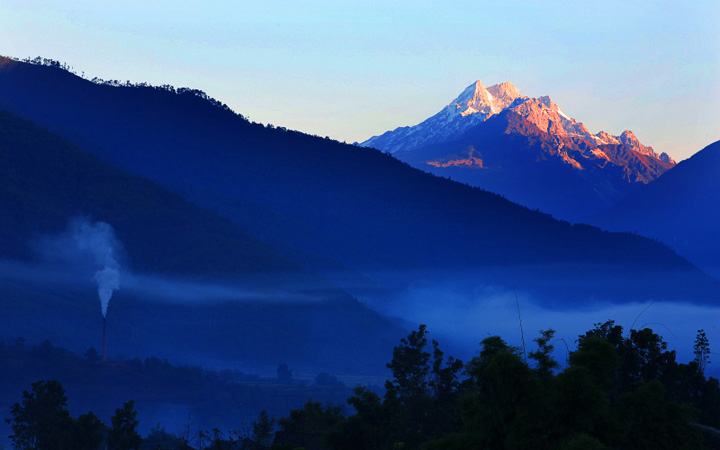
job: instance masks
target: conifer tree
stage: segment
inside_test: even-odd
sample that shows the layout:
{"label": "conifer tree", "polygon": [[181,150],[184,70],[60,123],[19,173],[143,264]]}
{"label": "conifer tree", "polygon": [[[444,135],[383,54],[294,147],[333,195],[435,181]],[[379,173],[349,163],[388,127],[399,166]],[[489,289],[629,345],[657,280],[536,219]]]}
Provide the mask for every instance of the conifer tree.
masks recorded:
{"label": "conifer tree", "polygon": [[108,435],[108,450],[138,450],[143,440],[137,431],[137,427],[139,423],[137,419],[137,411],[134,410],[134,399],[124,403],[122,408],[116,409],[115,414],[111,419],[112,425]]}

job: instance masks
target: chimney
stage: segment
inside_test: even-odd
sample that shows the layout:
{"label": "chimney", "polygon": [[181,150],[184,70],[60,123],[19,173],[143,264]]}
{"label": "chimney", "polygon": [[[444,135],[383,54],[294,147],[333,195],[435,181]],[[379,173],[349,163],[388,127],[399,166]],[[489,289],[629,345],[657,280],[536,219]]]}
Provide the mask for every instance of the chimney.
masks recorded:
{"label": "chimney", "polygon": [[105,362],[107,361],[107,356],[106,335],[106,319],[107,318],[103,317],[103,335],[102,356],[102,361]]}

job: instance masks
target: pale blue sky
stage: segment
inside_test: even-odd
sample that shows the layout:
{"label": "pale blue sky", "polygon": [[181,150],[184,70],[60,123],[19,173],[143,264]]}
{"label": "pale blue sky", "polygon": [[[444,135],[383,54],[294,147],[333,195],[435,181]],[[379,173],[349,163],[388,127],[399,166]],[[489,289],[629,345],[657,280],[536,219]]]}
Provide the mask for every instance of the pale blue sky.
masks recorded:
{"label": "pale blue sky", "polygon": [[511,80],[525,96],[549,95],[569,115],[585,123],[594,133],[603,130],[615,134],[631,128],[644,143],[681,160],[720,137],[720,4],[717,0],[669,1],[447,1],[231,1],[176,1],[3,0],[0,4],[0,54],[19,57],[42,56],[66,62],[86,76],[195,87],[224,102],[252,120],[352,142],[401,126],[412,125],[437,112],[477,78],[487,86]]}

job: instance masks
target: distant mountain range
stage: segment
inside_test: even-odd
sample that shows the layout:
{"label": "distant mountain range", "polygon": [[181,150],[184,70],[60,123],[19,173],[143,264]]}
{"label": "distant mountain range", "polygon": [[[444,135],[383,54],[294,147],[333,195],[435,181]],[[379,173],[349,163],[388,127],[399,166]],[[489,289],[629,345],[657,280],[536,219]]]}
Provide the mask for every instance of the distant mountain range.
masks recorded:
{"label": "distant mountain range", "polygon": [[[621,301],[659,299],[712,302],[718,298],[720,284],[660,243],[627,233],[610,233],[585,225],[572,225],[513,203],[498,195],[425,173],[384,153],[279,128],[252,123],[196,90],[90,82],[53,65],[37,65],[2,58],[0,62],[0,108],[33,121],[124,172],[147,179],[175,193],[238,227],[226,233],[244,233],[258,240],[247,240],[273,264],[282,262],[336,280],[352,293],[369,297],[378,293],[376,288],[401,289],[412,282],[457,277],[474,286],[515,287],[557,307],[570,307],[597,300]],[[492,133],[498,141],[532,142],[536,149],[546,149],[548,163],[557,169],[558,180],[567,166],[582,179],[590,173],[602,178],[600,169],[579,170],[543,146],[550,135],[533,125],[526,135],[490,132],[512,123],[520,130],[528,121],[507,121],[537,101],[513,99],[509,86],[492,96],[512,104],[462,135]],[[625,143],[595,147],[627,154],[628,161],[647,161],[655,170],[670,164]],[[235,251],[222,245],[205,245],[199,240],[194,247],[208,261],[234,257]],[[582,165],[594,153],[573,137],[567,137],[567,156]],[[145,226],[139,218],[125,218],[129,228]],[[182,244],[192,248],[195,240],[190,234]],[[488,166],[493,160],[484,154],[477,156]],[[549,113],[555,107],[537,100]],[[136,258],[133,248],[128,249],[129,258]],[[518,144],[514,150],[521,153],[526,149]],[[203,221],[199,229],[212,226]],[[619,174],[628,168],[617,166]]]}
{"label": "distant mountain range", "polygon": [[595,213],[615,203],[639,185],[651,182],[676,164],[666,153],[658,154],[650,147],[643,145],[631,131],[626,130],[619,137],[603,132],[593,134],[582,124],[566,115],[549,97],[529,98],[520,94],[512,83],[506,82],[485,88],[478,79],[440,112],[415,126],[398,128],[367,140],[360,145],[386,151],[420,169],[495,192],[521,204],[570,220],[578,220]]}
{"label": "distant mountain range", "polygon": [[720,278],[720,140],[706,147],[688,159],[682,162],[655,181],[634,191],[614,206],[592,218],[590,222],[611,230],[632,231],[663,241],[713,275]]}

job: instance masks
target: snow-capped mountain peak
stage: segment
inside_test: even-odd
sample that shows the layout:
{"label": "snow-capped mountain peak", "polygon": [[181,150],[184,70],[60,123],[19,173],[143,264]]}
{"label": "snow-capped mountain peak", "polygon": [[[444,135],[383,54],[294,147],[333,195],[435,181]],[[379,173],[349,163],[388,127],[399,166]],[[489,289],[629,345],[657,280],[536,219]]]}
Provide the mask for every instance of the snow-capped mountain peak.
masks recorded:
{"label": "snow-capped mountain peak", "polygon": [[516,99],[522,97],[512,83],[508,82],[497,84],[488,88],[484,87],[480,79],[469,86],[454,100],[449,105],[450,108],[455,107],[462,117],[479,113],[486,116],[485,118],[498,113],[508,106]]}
{"label": "snow-capped mountain peak", "polygon": [[603,131],[594,134],[583,124],[564,112],[548,95],[532,98],[524,96],[508,81],[487,88],[478,80],[466,88],[438,113],[415,126],[399,128],[371,138],[361,144],[395,154],[397,158],[424,170],[498,192],[522,203],[567,217],[579,217],[610,205],[639,183],[648,183],[676,164],[667,154],[658,155],[651,147],[643,145],[633,133],[627,130],[617,137]]}
{"label": "snow-capped mountain peak", "polygon": [[523,97],[518,91],[514,85],[510,82],[503,82],[490,87],[487,89],[494,97],[496,102],[503,102],[503,108],[511,104],[514,100],[518,98]]}
{"label": "snow-capped mountain peak", "polygon": [[459,96],[452,101],[439,112],[421,123],[411,127],[401,127],[378,136],[372,137],[360,145],[370,147],[375,147],[391,153],[402,150],[446,141],[450,138],[459,134],[497,114],[512,104],[515,100],[528,98],[521,95],[512,83],[504,82],[485,88],[479,79],[461,91]]}
{"label": "snow-capped mountain peak", "polygon": [[[603,131],[594,134],[582,123],[568,115],[548,96],[532,98],[521,95],[512,83],[504,82],[486,88],[479,79],[468,86],[451,102],[435,115],[412,127],[402,127],[369,139],[360,145],[379,148],[389,153],[410,152],[430,145],[457,140],[470,129],[501,113],[511,122],[509,132],[526,135],[538,132],[543,133],[549,144],[561,148],[576,148],[579,159],[603,160],[622,165],[626,164],[622,155],[618,156],[614,147],[620,146],[638,155],[672,166],[676,163],[667,154],[659,155],[651,147],[643,145],[631,131],[627,130],[617,137]],[[636,177],[645,182],[652,180],[665,170],[665,165],[651,173]],[[568,157],[562,159],[575,168],[581,170],[589,165],[577,163],[575,159]]]}

